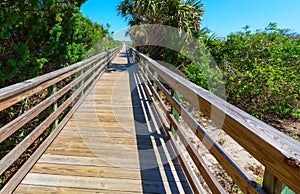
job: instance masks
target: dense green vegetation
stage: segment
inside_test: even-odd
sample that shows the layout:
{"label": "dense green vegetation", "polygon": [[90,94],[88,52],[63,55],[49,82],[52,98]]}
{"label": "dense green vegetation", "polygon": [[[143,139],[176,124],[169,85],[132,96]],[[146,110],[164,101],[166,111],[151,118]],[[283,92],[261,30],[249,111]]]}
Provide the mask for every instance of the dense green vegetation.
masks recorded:
{"label": "dense green vegetation", "polygon": [[[205,28],[200,28],[200,23],[203,12],[203,6],[199,0],[192,0],[188,1],[174,0],[159,1],[153,0],[142,1],[138,0],[123,0],[118,7],[119,13],[127,19],[128,23],[132,26],[142,24],[158,24],[167,25],[185,30],[187,34],[193,37],[193,43],[189,43],[195,51],[178,53],[167,48],[161,48],[150,45],[137,48],[149,54],[152,58],[170,63],[174,65],[185,73],[191,81],[218,94],[218,85],[225,85],[226,94],[225,98],[231,103],[257,117],[266,121],[270,121],[278,119],[300,118],[300,98],[299,94],[300,88],[300,36],[278,28],[275,23],[271,23],[263,30],[253,32],[249,31],[249,27],[245,27],[244,31],[231,34],[224,38],[220,38]],[[139,38],[136,34],[131,33],[133,41]],[[218,66],[214,66],[212,59],[213,57]],[[223,74],[223,78],[220,78],[219,74]],[[168,6],[171,9],[163,9]]]}
{"label": "dense green vegetation", "polygon": [[[211,68],[202,68],[210,66],[200,60],[202,64],[195,64],[195,61],[199,61],[199,58],[189,55],[193,62],[186,60],[181,63],[182,69],[191,81],[205,88],[217,93],[214,88],[213,81],[217,81],[225,85],[227,100],[238,107],[263,120],[267,121],[271,121],[275,119],[288,119],[300,117],[300,98],[299,94],[300,88],[300,55],[300,36],[287,30],[279,29],[275,23],[271,23],[263,30],[258,30],[254,32],[249,31],[248,25],[242,31],[228,35],[224,40],[208,33],[198,39],[198,44],[205,45],[218,65],[218,72],[211,71]],[[217,80],[220,72],[223,76],[223,80]],[[208,82],[213,85],[209,88]],[[177,57],[182,58],[182,54]]]}
{"label": "dense green vegetation", "polygon": [[75,0],[71,1],[63,0],[35,0],[13,1],[3,0],[0,4],[0,87],[2,87],[28,79],[35,76],[49,72],[78,61],[84,58],[87,51],[100,39],[106,36],[108,32],[101,24],[94,23],[82,15],[79,8],[86,0]]}
{"label": "dense green vegetation", "polygon": [[207,45],[212,54],[223,73],[227,95],[227,100],[259,118],[270,120],[278,118],[283,118],[300,117],[300,98],[299,94],[300,88],[300,36],[296,34],[292,34],[278,28],[275,23],[270,23],[264,30],[251,33],[247,26],[243,31],[228,35],[225,40],[218,40],[210,41]]}

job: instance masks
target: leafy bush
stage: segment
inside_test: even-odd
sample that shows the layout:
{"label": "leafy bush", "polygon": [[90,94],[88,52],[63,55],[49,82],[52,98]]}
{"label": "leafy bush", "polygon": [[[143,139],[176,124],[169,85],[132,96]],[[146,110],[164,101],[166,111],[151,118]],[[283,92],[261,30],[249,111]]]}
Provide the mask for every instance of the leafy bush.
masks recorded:
{"label": "leafy bush", "polygon": [[209,48],[212,54],[219,65],[223,72],[227,95],[227,100],[244,110],[252,114],[261,119],[271,119],[275,117],[280,118],[300,117],[300,55],[300,36],[296,34],[291,34],[284,30],[278,29],[275,23],[270,23],[264,31],[258,31],[251,33],[246,26],[244,31],[228,35],[225,41],[218,40],[211,44]]}
{"label": "leafy bush", "polygon": [[72,1],[58,0],[45,1],[35,0],[25,1],[5,1],[0,4],[0,87],[1,87],[25,80],[38,75],[50,72],[59,68],[78,61],[84,58],[87,51],[101,38],[106,36],[107,32],[100,24],[94,23],[83,16],[79,9],[85,0],[76,0]]}
{"label": "leafy bush", "polygon": [[[211,55],[208,51],[204,46],[203,40],[198,39],[190,51],[184,52],[184,57],[182,57],[180,53],[179,57],[183,63],[182,64],[182,70],[188,77],[192,82],[202,87],[223,98],[225,98],[224,93],[224,84],[221,78],[222,72],[213,59]],[[188,60],[184,59],[188,57]]]}

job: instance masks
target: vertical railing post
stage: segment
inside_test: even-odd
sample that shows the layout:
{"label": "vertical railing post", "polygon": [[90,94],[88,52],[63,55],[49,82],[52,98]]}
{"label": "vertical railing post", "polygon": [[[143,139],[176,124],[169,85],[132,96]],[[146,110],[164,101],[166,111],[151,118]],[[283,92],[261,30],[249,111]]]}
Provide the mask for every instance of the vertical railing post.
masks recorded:
{"label": "vertical railing post", "polygon": [[[84,70],[86,68],[84,68],[80,70],[79,70],[76,75],[75,78],[79,77],[84,74]],[[84,78],[79,82],[78,87],[79,90],[83,85],[84,83]],[[79,95],[79,99],[80,98],[83,96],[84,92],[83,90],[82,90]]]}
{"label": "vertical railing post", "polygon": [[[179,118],[180,114],[176,109],[176,108],[172,106],[171,110],[172,112],[172,114],[177,122],[179,122]],[[179,102],[180,102],[180,95],[178,91],[171,89],[171,93],[174,98]],[[174,137],[177,139],[177,134],[174,128],[174,127],[171,126],[171,130]]]}
{"label": "vertical railing post", "polygon": [[[48,88],[48,96],[50,96],[54,95],[57,91],[57,84],[54,84]],[[51,126],[50,129],[51,131],[55,129],[58,125],[59,121],[58,117]],[[58,104],[56,100],[53,104],[51,112],[53,113],[53,112],[57,111],[58,107]]]}
{"label": "vertical railing post", "polygon": [[[159,90],[158,89],[158,87],[155,81],[153,79],[153,86],[155,91]],[[154,79],[155,77],[158,81],[158,76],[157,72],[155,72],[153,73]],[[155,102],[157,100],[155,96],[156,95],[153,95]]]}
{"label": "vertical railing post", "polygon": [[[98,62],[98,60],[97,60],[91,64],[90,68],[92,68],[96,66]],[[97,71],[97,68],[96,68],[92,71],[93,73],[94,75]],[[97,80],[98,76],[95,76],[94,80],[93,78],[93,82],[95,82]]]}
{"label": "vertical railing post", "polygon": [[263,188],[267,193],[278,194],[296,194],[291,190],[282,182],[276,177],[266,168],[264,173],[263,184]]}
{"label": "vertical railing post", "polygon": [[[148,80],[152,80],[150,79],[149,78],[149,74],[148,74],[149,68],[149,64],[144,62],[143,60],[141,61],[144,65],[144,66],[148,71],[145,71],[145,75],[147,79]],[[149,84],[147,80],[146,83],[149,87],[150,86],[150,82]]]}

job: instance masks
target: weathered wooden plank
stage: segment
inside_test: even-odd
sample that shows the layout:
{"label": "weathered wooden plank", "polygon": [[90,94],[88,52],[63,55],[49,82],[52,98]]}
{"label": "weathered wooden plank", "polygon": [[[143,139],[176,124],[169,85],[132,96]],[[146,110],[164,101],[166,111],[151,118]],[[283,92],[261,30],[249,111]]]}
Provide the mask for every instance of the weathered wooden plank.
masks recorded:
{"label": "weathered wooden plank", "polygon": [[173,163],[171,164],[175,165],[170,167],[170,170],[175,171],[180,171],[179,166],[181,165],[176,161],[162,161],[165,163],[158,163],[157,165],[157,161],[150,160],[141,158],[138,159],[134,158],[118,158],[117,162],[115,158],[108,158],[102,159],[101,157],[91,156],[93,157],[79,156],[73,156],[61,155],[49,154],[47,153],[43,155],[39,161],[39,163],[63,164],[68,165],[92,166],[107,166],[124,168],[133,169],[140,169],[140,163],[141,163],[147,166],[155,167],[160,166],[158,167],[163,167],[163,164]]}
{"label": "weathered wooden plank", "polygon": [[[72,165],[58,164],[42,163],[38,163],[32,168],[31,173],[48,174],[62,175],[77,176],[92,177],[105,178],[109,178],[128,179],[141,180],[140,170],[138,169],[120,168],[109,166],[105,166],[101,167],[97,166],[90,166]],[[155,179],[155,177],[151,177],[154,180],[158,180],[157,178]],[[148,177],[148,181],[149,179],[150,177]],[[154,174],[153,172],[152,175]]]}
{"label": "weathered wooden plank", "polygon": [[[108,178],[85,177],[83,176],[75,176],[59,175],[45,174],[29,173],[22,182],[21,184],[50,186],[63,187],[81,188],[88,189],[99,189],[115,191],[140,192],[142,192],[141,180],[124,179]],[[156,185],[159,186],[159,184]]]}
{"label": "weathered wooden plank", "polygon": [[[93,128],[83,127],[77,128],[79,127],[69,127],[60,133],[62,134],[60,135],[64,136],[79,137],[77,136],[84,137],[96,137],[117,138],[123,138],[134,139],[138,137],[140,139],[144,138],[148,139],[150,134],[148,135],[144,133],[140,134],[137,134],[134,128],[128,129],[130,128],[122,128],[115,130],[114,128],[100,129],[98,128],[100,127]],[[151,136],[162,139],[167,139],[167,136],[164,134],[160,134],[153,132],[155,133],[151,133]],[[144,129],[139,128],[139,130],[144,131],[148,129],[146,128],[142,128]]]}
{"label": "weathered wooden plank", "polygon": [[[132,107],[128,106],[129,107],[119,107],[117,108],[110,105],[106,106],[102,105],[101,106],[93,104],[88,103],[84,103],[77,112],[79,115],[80,113],[87,114],[93,113],[98,114],[104,113],[111,114],[126,114],[128,113],[133,114],[133,110]],[[136,111],[135,109],[135,113],[141,114],[142,112],[141,110],[140,112],[138,108]]]}
{"label": "weathered wooden plank", "polygon": [[[89,194],[93,193],[110,194],[112,193],[117,194],[128,194],[133,193],[135,192],[130,192],[111,190],[91,189],[72,188],[64,187],[43,186],[35,185],[30,185],[22,184],[18,186],[18,187],[14,192],[14,194],[30,194],[34,193],[41,194],[54,194],[52,193],[60,194],[64,194],[68,193],[73,194]],[[141,192],[137,192],[135,193],[139,193]]]}
{"label": "weathered wooden plank", "polygon": [[112,103],[111,99],[98,99],[100,100],[95,99],[92,99],[87,101],[88,103],[101,104],[106,104],[104,105],[110,104],[119,106],[123,107],[121,106],[132,106],[132,102],[128,100],[129,101],[121,101]]}
{"label": "weathered wooden plank", "polygon": [[[140,143],[140,140],[137,147],[136,143],[135,145],[129,144],[119,144],[116,142],[104,142],[92,143],[87,140],[81,143],[72,142],[70,143],[65,143],[61,142],[55,143],[55,142],[51,145],[54,147],[63,147],[63,149],[88,149],[92,152],[98,155],[99,154],[103,154],[103,157],[106,157],[106,154],[102,152],[102,150],[109,151],[113,151],[117,150],[120,152],[125,152],[130,155],[134,153],[134,152],[138,153],[139,149],[142,152],[149,153],[154,152],[154,150],[157,146],[149,142]],[[159,149],[158,151],[155,151],[161,155],[165,155],[166,154],[164,150]],[[122,153],[121,155],[117,155],[114,157],[119,157],[117,156],[123,157]]]}
{"label": "weathered wooden plank", "polygon": [[[143,180],[143,188],[142,185],[141,180],[126,179],[106,178],[86,177],[80,176],[82,177],[75,176],[57,175],[43,174],[29,173],[25,179],[23,180],[22,184],[35,185],[39,185],[61,187],[83,188],[86,189],[98,189],[115,191],[136,192],[144,192],[142,191],[157,193],[165,192],[164,185],[159,181],[153,181]],[[178,187],[178,184],[187,184],[185,183],[168,182],[170,187]]]}
{"label": "weathered wooden plank", "polygon": [[93,157],[97,156],[97,154],[89,149],[85,148],[87,149],[69,149],[67,150],[63,148],[56,148],[50,147],[44,152],[47,154],[53,154],[69,156],[78,156],[89,157]]}
{"label": "weathered wooden plank", "polygon": [[92,166],[108,166],[108,164],[106,163],[98,157],[92,157],[74,156],[60,155],[48,154],[46,153],[42,155],[38,162],[39,163],[61,164],[72,165]]}
{"label": "weathered wooden plank", "polygon": [[90,132],[88,131],[93,131],[96,133],[106,132],[109,133],[127,133],[125,132],[135,135],[134,132],[135,132],[133,123],[123,123],[105,122],[100,123],[102,124],[96,123],[93,125],[89,124],[86,122],[81,122],[73,121],[71,127],[70,124],[66,130],[72,130],[76,129],[80,132],[85,131]]}
{"label": "weathered wooden plank", "polygon": [[[131,84],[136,84],[135,80],[130,78],[127,78],[127,76],[129,76],[128,72],[124,73],[123,73],[117,77],[115,77],[111,76],[110,79],[106,79],[104,78],[100,84],[99,82],[99,86],[107,86],[107,84],[110,84],[118,86],[124,85],[129,87],[127,88],[129,88]],[[115,75],[113,74],[112,74],[110,75]],[[126,92],[128,92],[127,90]]]}
{"label": "weathered wooden plank", "polygon": [[[114,105],[123,104],[131,104],[132,102],[132,100],[141,100],[137,97],[130,97],[130,94],[118,93],[116,94],[111,94],[110,96],[106,95],[97,96],[91,95],[88,99],[87,97],[86,103],[97,104],[101,102],[101,103],[105,105],[105,104],[109,105],[113,103]],[[127,96],[125,97],[117,97],[118,96]],[[112,97],[113,96],[114,96],[116,97]]]}
{"label": "weathered wooden plank", "polygon": [[[61,155],[80,156],[101,156],[101,158],[129,158],[138,158],[138,152],[136,149],[135,151],[131,150],[126,150],[126,152],[120,152],[120,150],[108,150],[99,148],[99,149],[86,146],[85,148],[81,147],[68,147],[68,149],[61,147],[55,147],[51,146],[47,149],[46,153],[56,153]],[[144,157],[151,158],[151,156],[150,156],[146,156]]]}
{"label": "weathered wooden plank", "polygon": [[[132,119],[132,120],[136,118],[143,118],[145,117],[145,113],[141,110],[139,111],[135,111],[133,115],[133,111],[128,111],[124,112],[118,111],[107,113],[108,112],[101,113],[97,113],[97,116],[100,117],[113,117],[117,119]],[[85,115],[80,114],[81,117],[84,117]],[[157,114],[153,114],[154,116]]]}
{"label": "weathered wooden plank", "polygon": [[[100,142],[94,143],[87,141],[89,140],[84,140],[84,142],[54,142],[52,145],[56,147],[63,147],[66,149],[71,148],[75,149],[79,148],[87,148],[92,150],[92,151],[96,149],[97,150],[115,150],[115,149],[126,152],[129,151],[137,151],[137,145],[135,144],[129,144],[127,143],[119,144],[116,142],[110,141],[112,142]],[[150,146],[146,144],[142,144],[138,146],[141,150],[142,148],[146,149],[150,147]],[[95,139],[90,139],[93,140]]]}
{"label": "weathered wooden plank", "polygon": [[[76,116],[77,116],[81,119],[82,117],[82,119],[94,117],[97,118],[101,117],[114,118],[119,120],[125,119],[129,119],[133,120],[134,118],[138,118],[145,117],[144,113],[142,110],[136,111],[133,114],[133,110],[125,110],[123,111],[119,110],[108,112],[98,112],[98,110],[94,110],[96,111],[94,112],[87,113],[83,111],[84,112],[77,111]],[[153,114],[154,116],[158,114]]]}
{"label": "weathered wooden plank", "polygon": [[[82,131],[84,132],[85,131],[90,132],[88,131],[93,131],[96,133],[100,132],[115,133],[129,133],[133,135],[137,135],[135,133],[135,127],[133,122],[125,123],[107,122],[98,122],[93,125],[90,124],[86,122],[79,121],[75,121],[71,124],[75,126],[68,126],[68,129],[66,130],[73,129],[71,130],[76,129],[80,132]],[[142,126],[143,128],[141,129],[146,129],[148,128]]]}
{"label": "weathered wooden plank", "polygon": [[113,126],[109,126],[110,123],[112,124],[114,123],[109,122],[109,123],[102,123],[100,124],[96,123],[95,125],[91,126],[92,125],[87,125],[86,122],[73,122],[72,124],[73,126],[68,125],[66,129],[66,131],[76,131],[80,133],[89,132],[94,132],[96,136],[97,133],[102,133],[104,132],[108,134],[119,133],[128,133],[132,135],[133,137],[136,135],[134,125],[129,125],[127,126],[123,124],[121,127],[120,124],[117,124]]}
{"label": "weathered wooden plank", "polygon": [[125,131],[121,132],[105,131],[87,131],[83,129],[85,128],[77,129],[72,129],[68,128],[67,130],[63,130],[60,134],[63,136],[67,136],[71,137],[73,136],[77,137],[77,136],[81,135],[85,137],[99,137],[114,138],[118,138],[135,139],[136,137],[134,131],[132,133],[128,133],[126,130],[127,133],[124,133]]}
{"label": "weathered wooden plank", "polygon": [[[156,177],[156,169],[149,169],[141,178],[140,169],[134,168],[117,167],[111,166],[90,166],[74,165],[43,163],[38,163],[32,168],[31,173],[46,174],[64,175],[75,176],[93,177],[104,178],[130,179],[137,180],[141,180],[143,177],[143,180],[147,180],[160,181],[161,177]],[[184,176],[183,172],[179,171],[174,171],[171,173],[181,174],[178,176]],[[169,180],[166,177],[162,177],[164,182]],[[172,182],[178,182],[178,180],[170,180]],[[172,172],[167,172],[170,173]]]}
{"label": "weathered wooden plank", "polygon": [[[109,144],[112,143],[116,145],[120,144],[121,145],[136,145],[137,143],[136,137],[134,138],[122,138],[104,137],[94,137],[74,136],[72,137],[59,135],[53,143],[57,144],[61,144],[65,145],[69,144],[73,144],[75,145],[79,143],[83,143],[87,141],[91,145],[96,145],[99,143],[105,143]],[[149,144],[149,141],[150,137],[147,138],[149,139],[143,138],[145,139],[139,139],[139,143],[144,144]]]}
{"label": "weathered wooden plank", "polygon": [[127,104],[110,104],[112,103],[104,104],[99,104],[93,103],[91,100],[90,102],[86,102],[83,106],[82,104],[82,107],[94,107],[98,109],[103,109],[107,107],[110,107],[114,109],[119,108],[117,107],[124,108],[140,108],[141,106],[131,104],[125,103]]}

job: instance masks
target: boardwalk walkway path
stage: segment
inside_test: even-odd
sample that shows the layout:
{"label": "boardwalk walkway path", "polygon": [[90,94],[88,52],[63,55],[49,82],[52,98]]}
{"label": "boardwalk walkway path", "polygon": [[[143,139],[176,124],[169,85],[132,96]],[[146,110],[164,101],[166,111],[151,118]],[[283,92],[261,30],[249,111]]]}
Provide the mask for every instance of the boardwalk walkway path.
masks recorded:
{"label": "boardwalk walkway path", "polygon": [[98,81],[95,87],[68,123],[17,188],[14,193],[115,193],[191,193],[186,179],[174,154],[163,133],[155,112],[140,83],[135,65],[131,63],[124,47]]}

